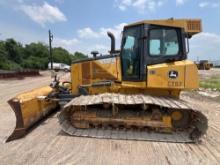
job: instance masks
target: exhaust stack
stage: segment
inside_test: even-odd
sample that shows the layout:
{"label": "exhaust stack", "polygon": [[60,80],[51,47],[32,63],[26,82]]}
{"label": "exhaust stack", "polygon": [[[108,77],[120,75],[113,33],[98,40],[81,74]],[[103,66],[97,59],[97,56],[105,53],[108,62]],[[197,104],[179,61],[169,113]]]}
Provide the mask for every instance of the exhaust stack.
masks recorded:
{"label": "exhaust stack", "polygon": [[111,41],[111,47],[110,54],[120,53],[119,52],[121,51],[115,50],[115,37],[113,33],[109,32],[107,32],[107,35],[110,37]]}

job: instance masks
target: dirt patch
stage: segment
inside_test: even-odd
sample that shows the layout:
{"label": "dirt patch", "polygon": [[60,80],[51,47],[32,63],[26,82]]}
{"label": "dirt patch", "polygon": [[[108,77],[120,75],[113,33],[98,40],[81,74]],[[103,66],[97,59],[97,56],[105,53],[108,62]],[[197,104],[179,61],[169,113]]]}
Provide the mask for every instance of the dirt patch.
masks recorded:
{"label": "dirt patch", "polygon": [[4,81],[0,81],[0,111],[1,109],[0,118],[0,164],[6,165],[21,164],[91,164],[144,164],[175,164],[182,165],[189,164],[202,165],[211,164],[215,165],[220,164],[220,102],[210,97],[205,97],[195,92],[184,92],[181,96],[181,98],[192,104],[194,108],[201,110],[209,119],[209,128],[206,136],[203,140],[201,144],[184,144],[140,141],[122,140],[110,140],[102,139],[82,138],[67,136],[62,133],[56,114],[52,115],[29,134],[25,138],[8,143],[4,143],[5,138],[10,135],[15,125],[15,117],[8,104],[7,105],[7,100],[19,93],[38,87],[44,86],[49,84],[51,80],[50,74],[47,71],[42,77],[32,78],[25,78],[24,80]]}
{"label": "dirt patch", "polygon": [[213,68],[209,70],[199,70],[200,79],[203,80],[203,79],[207,79],[213,77],[219,77],[220,79],[220,68]]}

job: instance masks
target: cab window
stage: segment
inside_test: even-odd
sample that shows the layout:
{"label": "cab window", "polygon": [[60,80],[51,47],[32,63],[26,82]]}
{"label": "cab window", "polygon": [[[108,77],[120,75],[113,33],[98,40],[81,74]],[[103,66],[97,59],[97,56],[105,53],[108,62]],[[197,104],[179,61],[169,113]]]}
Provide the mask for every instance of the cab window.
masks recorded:
{"label": "cab window", "polygon": [[152,56],[174,56],[178,54],[179,54],[180,46],[179,47],[178,36],[177,31],[174,29],[151,29],[149,33],[149,54]]}

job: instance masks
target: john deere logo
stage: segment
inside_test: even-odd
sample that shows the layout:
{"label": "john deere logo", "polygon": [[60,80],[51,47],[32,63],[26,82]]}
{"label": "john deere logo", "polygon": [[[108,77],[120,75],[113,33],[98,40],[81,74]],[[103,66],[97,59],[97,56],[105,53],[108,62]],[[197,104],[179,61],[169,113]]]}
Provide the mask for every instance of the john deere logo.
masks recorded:
{"label": "john deere logo", "polygon": [[176,79],[178,76],[178,72],[173,70],[169,71],[169,78],[174,79]]}

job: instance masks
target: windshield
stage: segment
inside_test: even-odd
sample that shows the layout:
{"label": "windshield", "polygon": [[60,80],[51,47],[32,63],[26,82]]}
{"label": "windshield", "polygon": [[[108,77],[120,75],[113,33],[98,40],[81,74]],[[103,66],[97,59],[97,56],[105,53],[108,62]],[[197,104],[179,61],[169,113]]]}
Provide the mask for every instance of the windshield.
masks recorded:
{"label": "windshield", "polygon": [[124,30],[123,38],[122,43],[122,50],[121,54],[122,58],[122,71],[124,78],[130,79],[139,78],[140,74],[140,60],[139,45],[140,29],[140,27],[131,27],[129,28]]}

